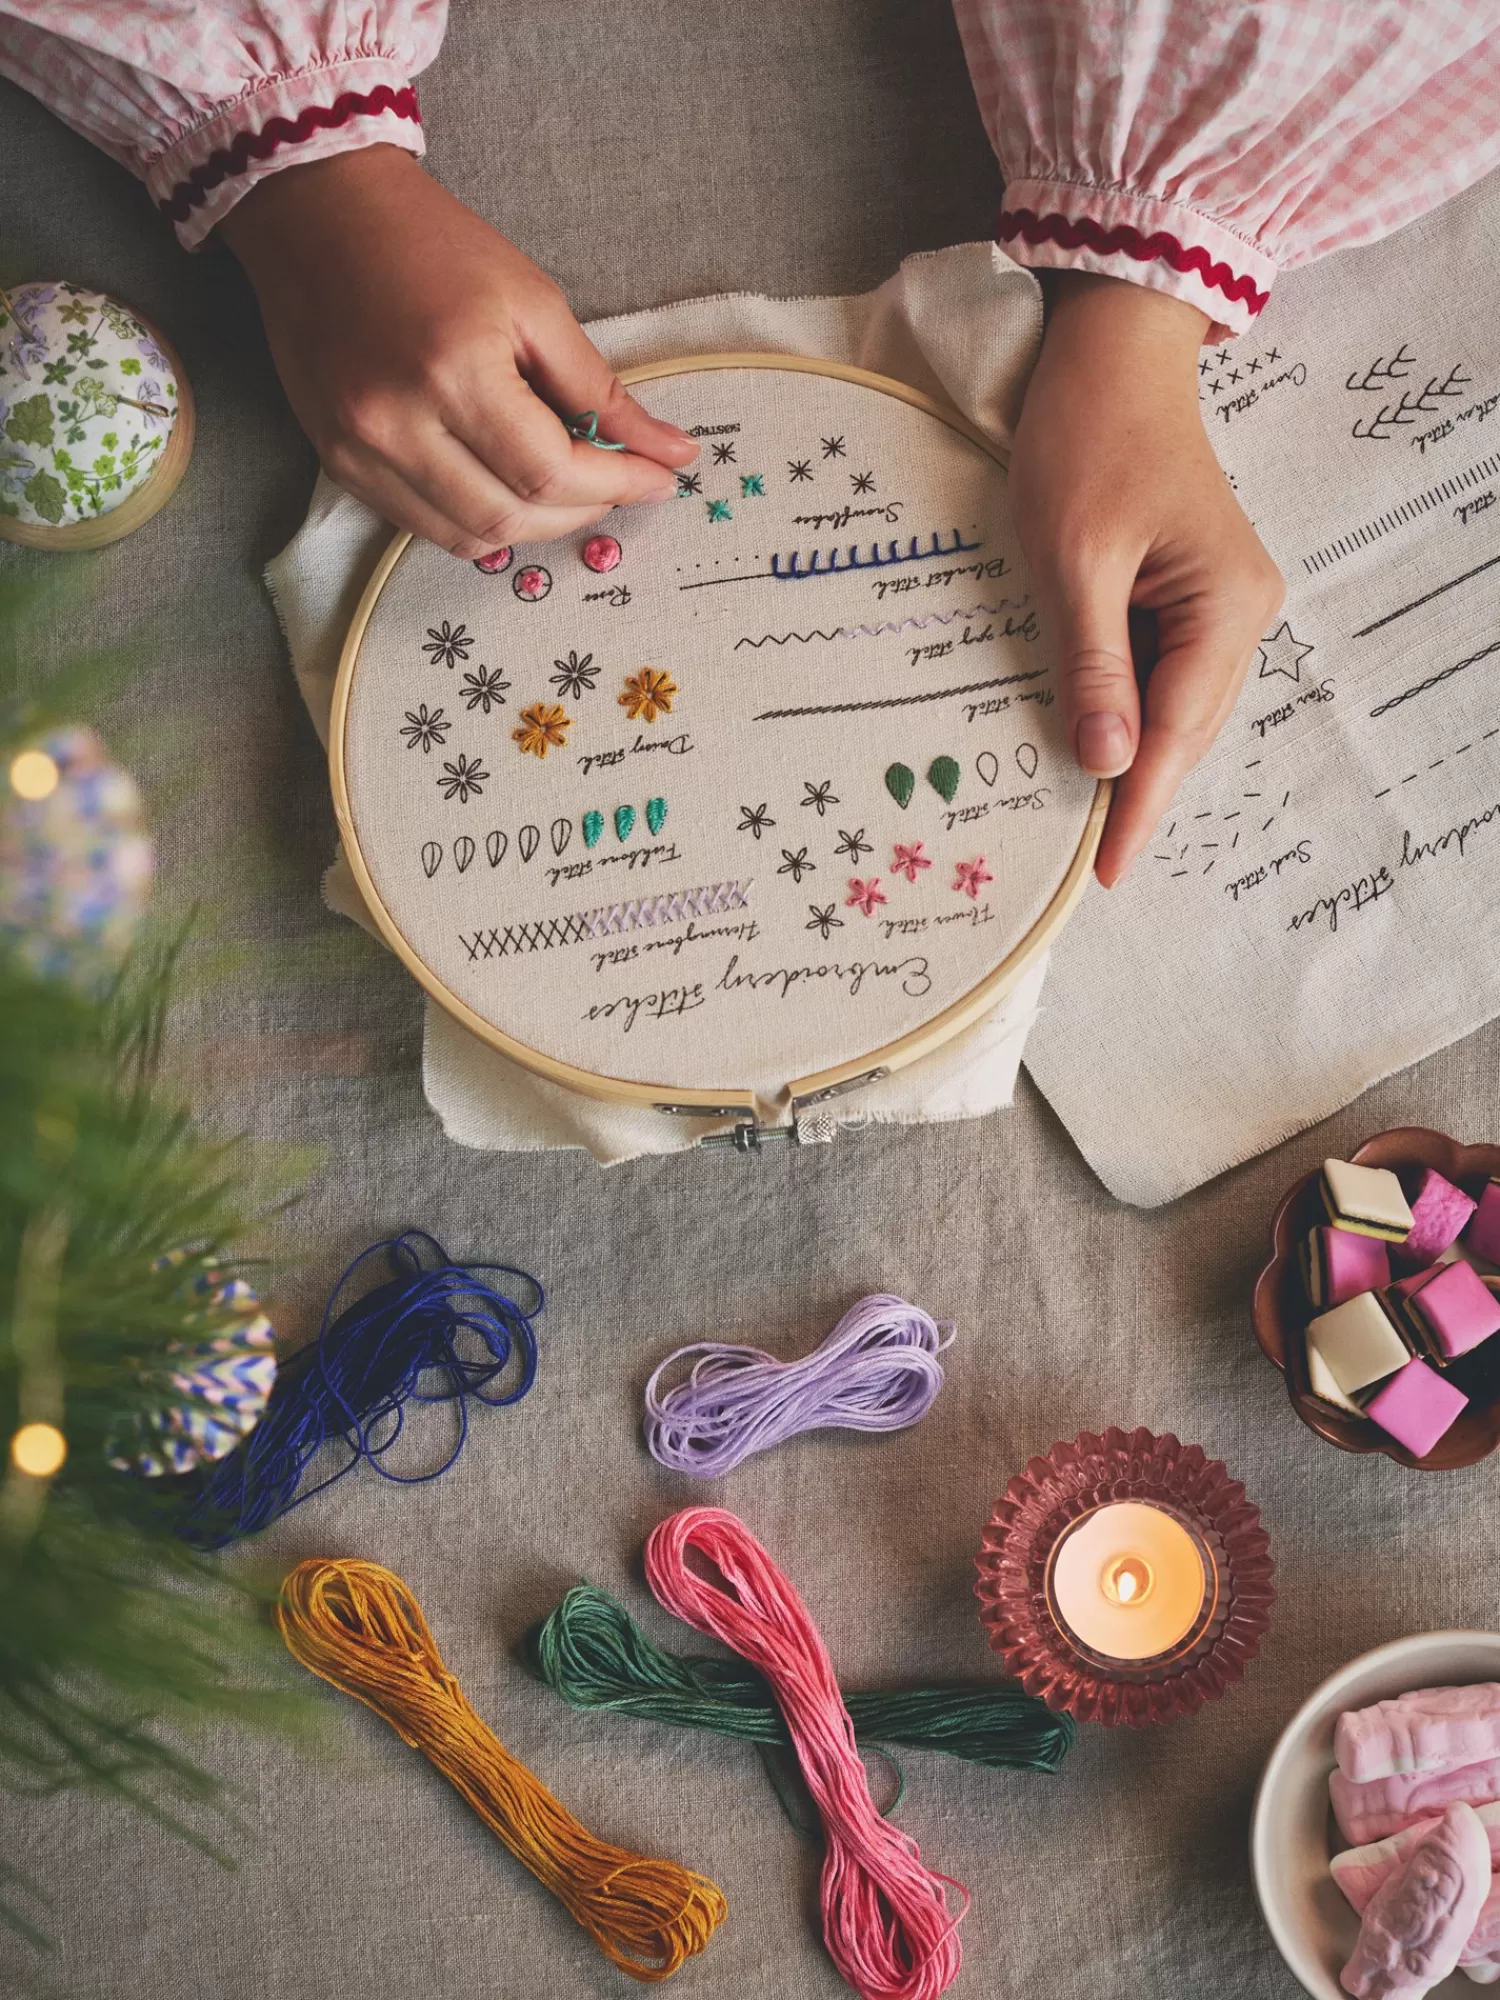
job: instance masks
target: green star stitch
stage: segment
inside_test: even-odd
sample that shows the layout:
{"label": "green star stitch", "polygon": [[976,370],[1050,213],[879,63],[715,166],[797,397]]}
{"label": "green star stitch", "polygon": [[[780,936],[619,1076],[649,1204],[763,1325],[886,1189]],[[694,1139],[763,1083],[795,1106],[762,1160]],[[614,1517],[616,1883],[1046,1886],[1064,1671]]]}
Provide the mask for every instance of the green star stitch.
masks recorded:
{"label": "green star stitch", "polygon": [[733,518],[728,502],[722,499],[714,499],[706,502],[708,514],[708,518],[711,522],[728,521]]}
{"label": "green star stitch", "polygon": [[765,493],[764,482],[764,475],[760,474],[741,475],[741,482],[742,497],[764,497]]}

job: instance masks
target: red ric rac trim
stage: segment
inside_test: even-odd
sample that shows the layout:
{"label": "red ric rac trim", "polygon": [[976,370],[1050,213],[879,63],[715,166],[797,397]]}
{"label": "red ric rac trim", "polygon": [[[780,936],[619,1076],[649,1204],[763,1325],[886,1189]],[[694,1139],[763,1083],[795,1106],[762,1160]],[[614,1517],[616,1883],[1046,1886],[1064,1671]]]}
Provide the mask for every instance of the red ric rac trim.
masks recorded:
{"label": "red ric rac trim", "polygon": [[173,223],[182,223],[226,178],[246,171],[252,159],[265,160],[283,145],[303,143],[317,130],[338,128],[358,117],[389,113],[421,124],[416,89],[409,84],[397,90],[384,83],[368,91],[341,93],[330,106],[305,106],[294,120],[275,116],[261,130],[240,132],[230,148],[217,150],[157,206]]}
{"label": "red ric rac trim", "polygon": [[1025,208],[1001,213],[997,229],[998,241],[1009,242],[1019,235],[1032,247],[1052,241],[1068,251],[1082,247],[1103,255],[1123,254],[1139,262],[1162,260],[1182,275],[1196,274],[1206,287],[1220,290],[1228,300],[1245,305],[1253,317],[1262,310],[1270,291],[1258,289],[1248,274],[1236,275],[1226,263],[1212,261],[1203,246],[1183,244],[1175,235],[1161,230],[1147,237],[1130,224],[1120,224],[1107,230],[1093,217],[1070,218],[1056,212],[1042,216]]}

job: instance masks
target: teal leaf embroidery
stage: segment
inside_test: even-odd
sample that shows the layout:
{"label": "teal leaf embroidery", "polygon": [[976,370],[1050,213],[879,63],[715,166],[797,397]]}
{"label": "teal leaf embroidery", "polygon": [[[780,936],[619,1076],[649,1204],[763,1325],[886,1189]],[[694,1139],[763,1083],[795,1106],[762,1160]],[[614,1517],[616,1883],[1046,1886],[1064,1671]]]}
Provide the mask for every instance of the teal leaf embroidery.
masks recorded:
{"label": "teal leaf embroidery", "polygon": [[53,410],[49,399],[43,392],[15,403],[5,427],[5,434],[18,442],[47,446],[53,442],[54,433]]}
{"label": "teal leaf embroidery", "polygon": [[646,817],[650,832],[654,835],[659,834],[667,814],[667,803],[663,797],[654,797],[647,802]]}
{"label": "teal leaf embroidery", "polygon": [[62,521],[65,509],[66,494],[63,486],[52,474],[39,469],[23,488],[23,496],[41,518],[55,526]]}
{"label": "teal leaf embroidery", "polygon": [[944,755],[933,760],[928,769],[927,780],[946,802],[951,804],[959,787],[961,776],[961,766],[951,757]]}
{"label": "teal leaf embroidery", "polygon": [[916,778],[910,768],[898,762],[891,765],[886,771],[884,780],[887,791],[903,810],[907,807],[913,794]]}
{"label": "teal leaf embroidery", "polygon": [[627,840],[635,824],[637,815],[634,806],[623,805],[616,808],[614,814],[614,821],[617,838],[622,842]]}
{"label": "teal leaf embroidery", "polygon": [[603,833],[605,824],[603,815],[596,810],[591,810],[583,815],[582,830],[586,846],[591,849],[597,844]]}

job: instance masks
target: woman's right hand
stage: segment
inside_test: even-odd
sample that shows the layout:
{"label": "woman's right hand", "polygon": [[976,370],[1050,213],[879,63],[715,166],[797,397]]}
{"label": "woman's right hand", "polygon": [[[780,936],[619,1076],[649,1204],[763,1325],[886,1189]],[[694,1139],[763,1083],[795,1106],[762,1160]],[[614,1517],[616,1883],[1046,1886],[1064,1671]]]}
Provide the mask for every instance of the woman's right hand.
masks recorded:
{"label": "woman's right hand", "polygon": [[[1028,386],[1011,459],[1011,492],[1017,528],[1058,646],[1058,696],[1075,756],[1085,772],[1117,780],[1095,872],[1106,888],[1124,877],[1184,778],[1228,719],[1256,647],[1283,600],[1283,581],[1235,497],[1205,434],[1196,391],[1206,315],[1175,298],[1114,278],[1058,273],[1040,358]],[[1157,654],[1141,691],[1128,628],[1131,610],[1154,615]]]}
{"label": "woman's right hand", "polygon": [[[509,543],[561,536],[594,523],[615,506],[675,496],[675,470],[693,460],[699,447],[684,433],[651,417],[630,397],[574,319],[558,287],[518,249],[428,176],[411,154],[379,145],[284,169],[257,184],[218,228],[255,285],[273,356],[292,407],[332,479],[395,523],[467,559]],[[599,436],[627,449],[606,451],[570,436],[563,419],[597,410]]]}

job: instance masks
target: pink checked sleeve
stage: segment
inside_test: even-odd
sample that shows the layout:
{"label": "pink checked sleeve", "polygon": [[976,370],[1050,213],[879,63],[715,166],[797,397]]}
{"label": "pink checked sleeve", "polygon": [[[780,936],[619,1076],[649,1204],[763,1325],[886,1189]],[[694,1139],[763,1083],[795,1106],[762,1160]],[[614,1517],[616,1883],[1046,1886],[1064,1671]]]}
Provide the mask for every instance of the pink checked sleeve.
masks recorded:
{"label": "pink checked sleeve", "polygon": [[0,0],[0,72],[34,94],[63,120],[140,177],[186,247],[193,248],[256,182],[284,166],[383,141],[421,155],[424,145],[413,77],[438,53],[446,23],[446,0],[102,0]]}
{"label": "pink checked sleeve", "polygon": [[1072,267],[1129,279],[1191,301],[1227,332],[1242,332],[1263,307],[1278,270],[1380,237],[1446,200],[1500,165],[1500,0],[1131,0],[954,0],[975,89],[1007,185],[997,235],[1014,258],[1033,267]]}

